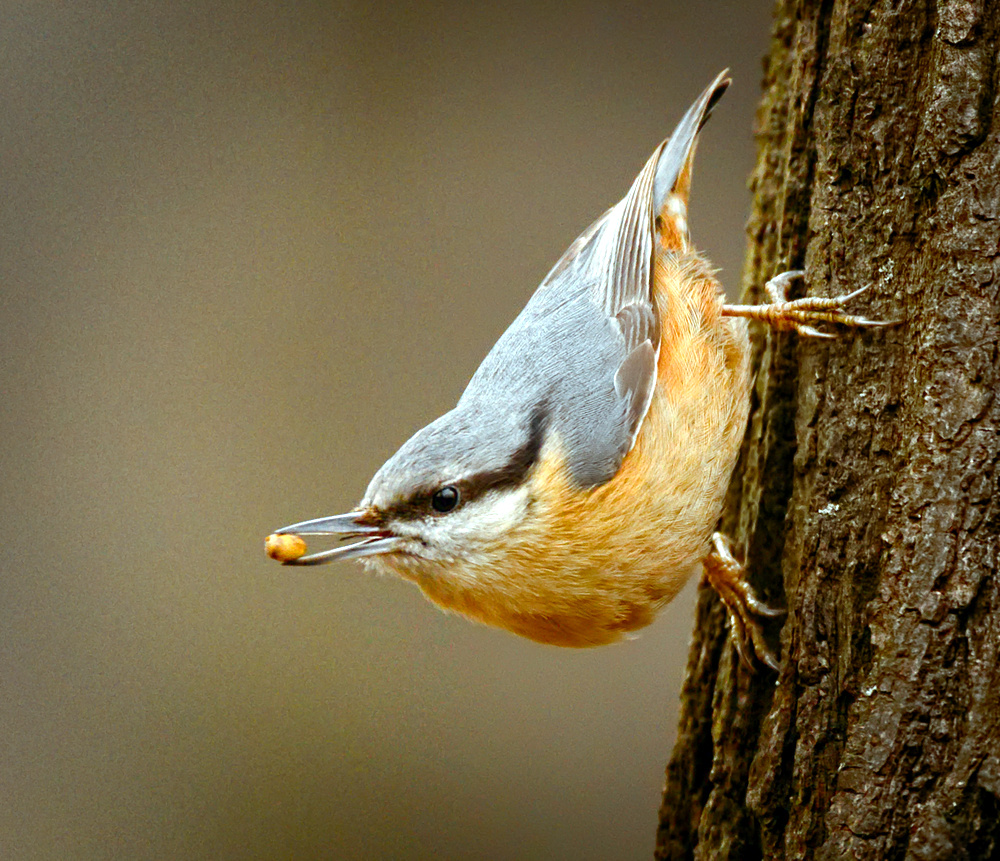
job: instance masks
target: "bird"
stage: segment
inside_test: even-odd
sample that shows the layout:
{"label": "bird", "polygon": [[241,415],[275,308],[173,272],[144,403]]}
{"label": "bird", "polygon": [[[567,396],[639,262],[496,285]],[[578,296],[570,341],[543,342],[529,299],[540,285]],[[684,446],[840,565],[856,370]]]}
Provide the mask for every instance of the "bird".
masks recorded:
{"label": "bird", "polygon": [[[378,469],[355,510],[287,525],[268,537],[270,555],[290,566],[354,559],[414,583],[439,607],[542,643],[568,647],[593,647],[615,642],[645,627],[699,569],[726,606],[733,643],[742,661],[778,666],[762,632],[766,619],[781,613],[757,598],[727,536],[717,530],[725,495],[746,428],[752,383],[749,321],[811,337],[832,337],[815,325],[878,326],[885,323],[845,313],[841,307],[864,290],[836,297],[787,300],[789,286],[804,275],[799,269],[781,273],[766,284],[769,303],[729,306],[711,265],[691,244],[686,215],[698,134],[730,83],[727,70],[716,76],[685,113],[669,138],[654,150],[622,200],[599,217],[567,249],[480,365],[454,408],[415,433]],[[307,555],[303,535],[326,535],[354,542]]]}

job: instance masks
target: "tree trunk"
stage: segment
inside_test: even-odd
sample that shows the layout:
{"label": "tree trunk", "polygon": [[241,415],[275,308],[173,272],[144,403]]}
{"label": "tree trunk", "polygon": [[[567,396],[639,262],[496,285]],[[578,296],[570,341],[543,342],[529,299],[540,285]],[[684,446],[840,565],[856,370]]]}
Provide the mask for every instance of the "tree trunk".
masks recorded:
{"label": "tree trunk", "polygon": [[743,550],[757,594],[789,609],[780,633],[781,672],[747,673],[729,646],[720,602],[702,587],[683,697],[680,732],[668,769],[655,857],[662,859],[1000,859],[1000,619],[998,475],[1000,439],[1000,113],[997,109],[1000,3],[995,0],[822,0],[780,0],[765,76],[744,301],[755,301],[766,278],[786,268],[806,268],[808,294],[833,295],[870,287],[848,310],[903,323],[894,329],[844,333],[834,342],[760,334],[758,375],[749,429],[722,526]]}

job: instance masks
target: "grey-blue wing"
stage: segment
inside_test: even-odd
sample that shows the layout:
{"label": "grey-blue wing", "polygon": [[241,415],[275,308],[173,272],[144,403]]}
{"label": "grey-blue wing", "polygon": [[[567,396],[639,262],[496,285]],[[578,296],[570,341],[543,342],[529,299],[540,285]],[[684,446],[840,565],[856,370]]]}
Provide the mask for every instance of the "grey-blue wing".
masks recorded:
{"label": "grey-blue wing", "polygon": [[[631,395],[616,386],[616,377],[629,355],[625,341],[611,318],[591,301],[585,289],[539,290],[495,346],[475,374],[458,405],[459,411],[472,410],[485,420],[482,426],[509,427],[495,412],[527,422],[540,414],[548,431],[557,433],[564,447],[573,481],[579,486],[598,486],[613,477],[632,443]],[[508,449],[510,442],[488,433],[479,445]],[[512,428],[504,433],[526,433],[528,429]],[[640,376],[650,378],[645,369]]]}
{"label": "grey-blue wing", "polygon": [[656,242],[656,215],[688,167],[697,135],[709,111],[729,83],[722,72],[688,110],[670,138],[657,147],[623,199],[582,233],[555,265],[522,312],[485,359],[459,403],[458,410],[471,409],[491,432],[483,434],[482,447],[496,445],[497,455],[512,442],[507,437],[528,432],[510,425],[540,414],[563,441],[572,477],[579,486],[597,486],[614,476],[637,437],[654,392],[660,338],[658,313],[653,296],[652,271]]}

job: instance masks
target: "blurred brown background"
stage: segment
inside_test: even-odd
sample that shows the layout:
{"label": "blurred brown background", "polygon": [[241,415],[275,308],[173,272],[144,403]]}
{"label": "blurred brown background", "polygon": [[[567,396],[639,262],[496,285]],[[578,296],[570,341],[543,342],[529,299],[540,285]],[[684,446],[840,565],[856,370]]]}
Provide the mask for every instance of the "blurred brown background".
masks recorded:
{"label": "blurred brown background", "polygon": [[0,13],[0,268],[3,502],[0,858],[9,859],[382,859],[628,859],[649,857],[691,622],[692,587],[637,641],[586,653],[543,647],[439,613],[408,584],[368,576],[352,565],[289,571],[264,558],[261,538],[280,525],[349,508],[379,464],[414,430],[452,405],[477,364],[575,234],[623,194],[648,155],[714,73],[729,65],[736,83],[707,128],[696,169],[692,222],[696,240],[735,287],[742,258],[753,115],[769,25],[769,2],[718,2],[632,4],[104,3],[7,2]]}

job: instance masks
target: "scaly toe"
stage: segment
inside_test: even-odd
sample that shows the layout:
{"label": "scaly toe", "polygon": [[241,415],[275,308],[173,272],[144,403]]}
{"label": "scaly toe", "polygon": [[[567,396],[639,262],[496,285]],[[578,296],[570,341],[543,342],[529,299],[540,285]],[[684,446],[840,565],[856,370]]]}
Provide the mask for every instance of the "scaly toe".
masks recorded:
{"label": "scaly toe", "polygon": [[752,671],[756,671],[756,661],[776,670],[778,666],[778,660],[767,644],[761,619],[772,618],[783,615],[783,610],[771,607],[757,597],[745,577],[745,569],[733,555],[729,539],[720,533],[715,533],[712,538],[713,551],[706,556],[703,565],[706,579],[713,587],[726,608],[730,631],[730,637],[742,663]]}

